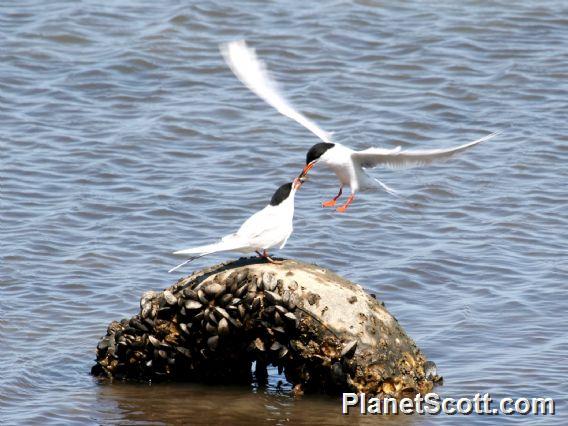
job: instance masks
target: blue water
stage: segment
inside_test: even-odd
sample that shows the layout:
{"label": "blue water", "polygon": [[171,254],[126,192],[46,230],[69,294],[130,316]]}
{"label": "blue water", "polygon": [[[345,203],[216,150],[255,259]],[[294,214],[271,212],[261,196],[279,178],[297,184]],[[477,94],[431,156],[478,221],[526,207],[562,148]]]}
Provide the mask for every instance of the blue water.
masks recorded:
{"label": "blue water", "polygon": [[[215,388],[192,385],[141,385],[100,383],[89,375],[97,342],[111,320],[135,315],[142,292],[169,286],[180,276],[166,272],[181,260],[170,254],[173,250],[211,242],[237,228],[244,219],[267,203],[276,187],[296,176],[315,137],[256,98],[232,74],[219,55],[218,43],[244,38],[257,49],[292,102],[341,142],[359,150],[372,146],[416,148],[446,147],[471,141],[502,127],[503,135],[451,161],[426,168],[393,171],[378,169],[372,173],[406,196],[401,200],[382,192],[362,194],[344,216],[319,206],[336,193],[337,183],[331,173],[318,166],[297,196],[295,230],[284,251],[277,254],[323,265],[375,292],[445,377],[439,394],[455,398],[489,392],[493,398],[546,396],[557,398],[557,418],[472,416],[467,421],[480,424],[521,420],[550,424],[565,415],[568,386],[568,248],[568,5],[562,1],[534,2],[321,1],[316,4],[301,2],[105,2],[61,1],[4,1],[0,7],[0,215],[1,219],[0,312],[0,424],[76,423],[123,424],[187,422],[193,424],[373,423],[431,424],[432,417],[341,418],[339,400],[310,396],[295,400],[273,383],[268,389]],[[232,256],[218,255],[199,260],[181,272],[186,273]],[[433,421],[450,425],[462,419],[443,415]]]}

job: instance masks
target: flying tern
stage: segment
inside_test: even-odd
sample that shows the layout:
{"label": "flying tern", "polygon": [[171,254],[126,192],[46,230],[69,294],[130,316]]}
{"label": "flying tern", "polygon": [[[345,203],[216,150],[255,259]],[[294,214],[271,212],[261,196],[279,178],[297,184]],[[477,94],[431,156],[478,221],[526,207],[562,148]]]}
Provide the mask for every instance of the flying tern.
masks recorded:
{"label": "flying tern", "polygon": [[200,257],[217,252],[233,251],[246,253],[254,251],[261,257],[265,258],[270,262],[276,262],[268,255],[268,250],[273,247],[284,248],[293,230],[294,200],[296,191],[301,187],[303,180],[297,177],[293,182],[287,183],[279,187],[272,197],[268,205],[248,218],[241,226],[237,232],[226,236],[216,243],[177,251],[173,254],[184,255],[193,255],[187,260],[167,272],[171,272]]}
{"label": "flying tern", "polygon": [[322,207],[334,207],[346,184],[350,187],[351,193],[345,204],[336,209],[340,212],[344,212],[354,199],[355,195],[358,191],[381,188],[390,194],[397,195],[395,191],[379,180],[368,175],[365,170],[381,165],[390,168],[405,168],[426,165],[438,160],[443,160],[499,135],[502,131],[495,132],[479,139],[456,147],[424,150],[404,150],[400,147],[390,149],[375,147],[357,151],[333,141],[330,133],[325,131],[312,121],[297,111],[279,91],[278,84],[272,79],[263,62],[258,59],[254,50],[248,47],[245,41],[241,40],[222,45],[221,50],[227,64],[240,81],[254,93],[282,114],[292,119],[306,128],[322,140],[310,148],[306,156],[306,164],[299,177],[303,180],[314,165],[321,162],[330,168],[336,175],[340,183],[339,193],[329,201],[322,203]]}

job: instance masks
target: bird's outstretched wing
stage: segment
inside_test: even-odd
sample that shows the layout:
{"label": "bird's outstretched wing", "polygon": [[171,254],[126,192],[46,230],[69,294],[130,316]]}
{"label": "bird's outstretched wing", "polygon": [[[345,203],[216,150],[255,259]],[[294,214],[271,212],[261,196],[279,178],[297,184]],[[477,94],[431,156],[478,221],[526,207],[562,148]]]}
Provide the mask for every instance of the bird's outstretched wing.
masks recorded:
{"label": "bird's outstretched wing", "polygon": [[360,164],[361,167],[370,168],[381,165],[390,168],[406,168],[426,165],[439,160],[443,160],[468,149],[480,143],[488,140],[503,132],[498,131],[477,140],[456,147],[444,149],[418,150],[403,150],[399,147],[392,149],[372,148],[352,153],[352,159]]}
{"label": "bird's outstretched wing", "polygon": [[228,43],[220,46],[221,51],[228,65],[240,81],[254,93],[282,114],[294,120],[309,130],[325,142],[331,143],[331,134],[323,130],[312,121],[297,111],[279,92],[277,83],[272,79],[263,62],[258,59],[255,53],[254,49],[249,48],[244,40],[241,40]]}

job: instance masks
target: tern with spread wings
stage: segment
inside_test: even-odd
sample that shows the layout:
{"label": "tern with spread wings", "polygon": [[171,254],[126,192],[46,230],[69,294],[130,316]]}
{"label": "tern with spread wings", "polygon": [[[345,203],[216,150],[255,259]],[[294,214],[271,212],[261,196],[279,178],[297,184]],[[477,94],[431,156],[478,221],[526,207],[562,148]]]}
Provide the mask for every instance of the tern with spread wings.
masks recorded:
{"label": "tern with spread wings", "polygon": [[248,47],[245,41],[236,41],[221,46],[221,51],[228,65],[240,81],[254,93],[282,114],[294,120],[323,140],[310,148],[306,157],[306,164],[299,177],[303,180],[314,164],[321,163],[329,167],[336,175],[340,183],[339,192],[334,198],[322,204],[323,207],[333,207],[342,193],[344,186],[349,185],[351,192],[345,204],[336,209],[340,212],[344,212],[352,202],[358,191],[380,188],[392,194],[396,193],[384,183],[368,175],[365,170],[381,165],[390,168],[405,168],[426,165],[438,160],[443,160],[490,139],[501,132],[496,132],[474,141],[456,147],[424,150],[404,150],[398,147],[392,149],[382,148],[370,148],[360,151],[356,151],[336,142],[332,141],[331,135],[299,112],[280,94],[277,83],[270,76],[263,62],[258,59],[254,50]]}
{"label": "tern with spread wings", "polygon": [[231,251],[246,253],[254,251],[261,257],[266,258],[270,263],[275,261],[268,255],[268,250],[273,247],[284,248],[293,230],[294,202],[295,194],[302,184],[303,180],[297,177],[294,181],[283,185],[278,188],[272,197],[269,204],[246,220],[236,233],[230,234],[222,238],[219,242],[211,244],[177,251],[173,254],[186,255],[193,255],[189,259],[173,268],[169,272],[173,271],[198,258],[213,253]]}

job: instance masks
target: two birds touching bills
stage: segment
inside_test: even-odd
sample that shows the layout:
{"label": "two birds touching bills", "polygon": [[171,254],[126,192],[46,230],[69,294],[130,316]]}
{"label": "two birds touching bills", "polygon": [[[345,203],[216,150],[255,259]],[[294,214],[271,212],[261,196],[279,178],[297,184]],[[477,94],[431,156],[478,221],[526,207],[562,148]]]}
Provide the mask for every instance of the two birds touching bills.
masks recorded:
{"label": "two birds touching bills", "polygon": [[382,166],[390,168],[403,168],[426,165],[438,160],[443,160],[490,139],[501,132],[495,132],[472,142],[451,148],[420,150],[403,150],[399,147],[391,149],[373,147],[358,152],[331,140],[331,134],[325,131],[295,109],[278,90],[278,85],[271,77],[263,64],[257,57],[254,50],[248,47],[245,41],[236,41],[221,46],[221,51],[227,64],[240,81],[255,94],[282,114],[302,125],[318,137],[321,141],[310,148],[306,156],[306,164],[299,176],[291,182],[280,186],[273,195],[268,205],[248,218],[235,233],[226,236],[216,243],[173,252],[179,255],[190,255],[189,259],[168,271],[171,272],[200,257],[217,252],[233,251],[245,253],[254,252],[271,262],[275,261],[268,255],[268,250],[274,247],[282,249],[293,231],[294,199],[296,191],[302,186],[308,173],[316,164],[320,163],[330,168],[336,175],[340,184],[338,193],[330,200],[323,203],[322,207],[334,207],[342,194],[344,186],[349,186],[350,194],[345,203],[336,209],[343,214],[353,201],[357,192],[376,189],[382,189],[396,196],[395,191],[380,181],[367,174],[366,169]]}

